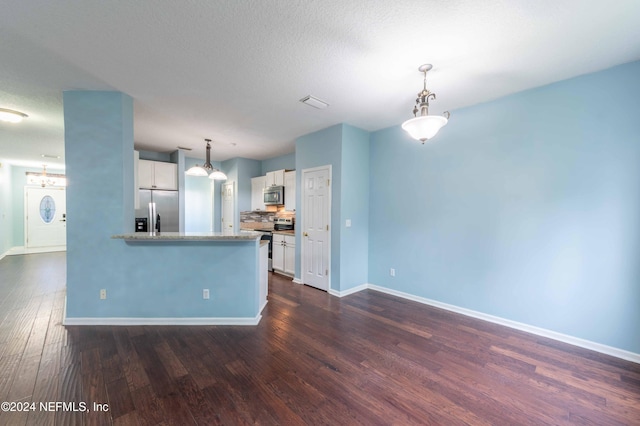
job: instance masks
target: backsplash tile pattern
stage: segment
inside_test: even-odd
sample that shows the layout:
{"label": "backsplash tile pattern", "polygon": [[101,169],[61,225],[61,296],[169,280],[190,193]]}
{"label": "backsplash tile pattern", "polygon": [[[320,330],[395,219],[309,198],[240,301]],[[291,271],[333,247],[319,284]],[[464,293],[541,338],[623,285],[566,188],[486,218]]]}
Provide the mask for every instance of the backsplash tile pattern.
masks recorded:
{"label": "backsplash tile pattern", "polygon": [[240,222],[263,222],[267,223],[269,222],[273,223],[276,216],[276,212],[258,211],[246,211],[240,213]]}
{"label": "backsplash tile pattern", "polygon": [[295,212],[287,211],[283,211],[278,212],[268,211],[248,211],[240,212],[240,229],[258,229],[273,230],[275,217],[291,217],[295,219]]}

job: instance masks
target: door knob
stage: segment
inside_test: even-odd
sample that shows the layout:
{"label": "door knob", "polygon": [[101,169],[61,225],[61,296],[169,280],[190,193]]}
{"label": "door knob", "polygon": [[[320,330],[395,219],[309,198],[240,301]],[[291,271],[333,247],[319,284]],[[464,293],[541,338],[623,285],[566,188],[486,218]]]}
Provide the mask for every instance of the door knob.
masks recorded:
{"label": "door knob", "polygon": [[309,233],[305,232],[304,231],[303,236],[307,237],[309,235],[307,234]]}

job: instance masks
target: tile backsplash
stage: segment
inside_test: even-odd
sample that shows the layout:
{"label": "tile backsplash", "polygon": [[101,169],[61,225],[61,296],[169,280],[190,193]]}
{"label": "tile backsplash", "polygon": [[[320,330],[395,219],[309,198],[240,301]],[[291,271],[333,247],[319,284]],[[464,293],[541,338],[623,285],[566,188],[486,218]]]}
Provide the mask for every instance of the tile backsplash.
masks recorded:
{"label": "tile backsplash", "polygon": [[246,211],[240,213],[240,222],[256,222],[273,223],[276,216],[276,212],[260,211]]}
{"label": "tile backsplash", "polygon": [[257,229],[273,229],[274,221],[276,217],[291,217],[295,219],[295,212],[291,211],[283,211],[278,212],[268,211],[248,211],[240,212],[240,228]]}

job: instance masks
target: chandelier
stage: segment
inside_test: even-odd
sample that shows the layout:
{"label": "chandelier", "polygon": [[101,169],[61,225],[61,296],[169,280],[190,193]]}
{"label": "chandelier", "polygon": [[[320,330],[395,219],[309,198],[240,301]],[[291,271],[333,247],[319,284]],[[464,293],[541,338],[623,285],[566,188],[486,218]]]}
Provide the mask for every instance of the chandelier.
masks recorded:
{"label": "chandelier", "polygon": [[424,81],[423,90],[419,93],[413,110],[414,118],[407,120],[402,124],[402,128],[409,133],[412,138],[419,140],[424,144],[425,141],[434,137],[442,127],[446,125],[450,116],[448,111],[444,112],[442,116],[429,115],[429,101],[436,99],[435,93],[429,91],[426,87],[426,73],[434,67],[430,64],[424,64],[417,69],[424,74]]}
{"label": "chandelier", "polygon": [[203,177],[207,176],[213,180],[227,180],[226,174],[219,170],[213,167],[210,161],[210,154],[211,148],[210,144],[211,140],[209,139],[205,139],[206,143],[206,162],[201,166],[195,165],[186,171],[185,173],[190,176],[199,176]]}
{"label": "chandelier", "polygon": [[30,185],[40,185],[41,187],[52,186],[66,186],[66,179],[65,175],[61,174],[52,174],[47,172],[45,163],[43,165],[43,169],[41,173],[31,172],[26,172],[27,178],[27,183]]}

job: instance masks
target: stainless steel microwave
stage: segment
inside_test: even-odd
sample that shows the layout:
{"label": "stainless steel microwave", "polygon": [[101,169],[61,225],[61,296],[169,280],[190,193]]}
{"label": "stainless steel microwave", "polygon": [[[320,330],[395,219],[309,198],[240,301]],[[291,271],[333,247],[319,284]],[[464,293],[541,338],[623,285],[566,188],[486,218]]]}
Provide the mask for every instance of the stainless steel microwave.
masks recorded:
{"label": "stainless steel microwave", "polygon": [[263,189],[263,200],[265,205],[284,205],[284,186],[271,186]]}

